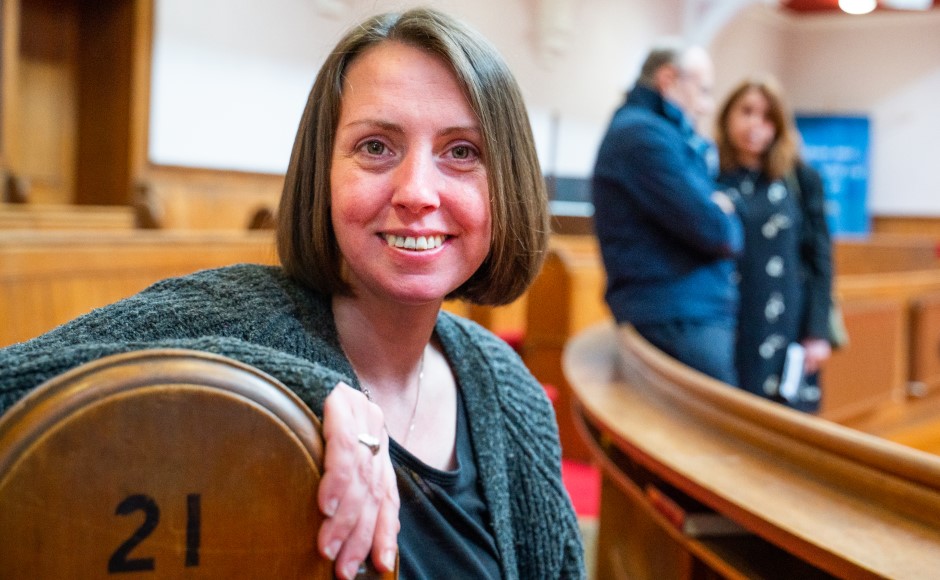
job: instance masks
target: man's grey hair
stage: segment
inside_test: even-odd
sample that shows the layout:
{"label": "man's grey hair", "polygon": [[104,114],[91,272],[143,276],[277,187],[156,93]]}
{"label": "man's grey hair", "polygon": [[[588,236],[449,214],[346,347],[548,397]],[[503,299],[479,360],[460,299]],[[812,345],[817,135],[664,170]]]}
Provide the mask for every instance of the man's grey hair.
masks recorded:
{"label": "man's grey hair", "polygon": [[655,73],[664,66],[671,65],[676,66],[680,71],[684,69],[684,58],[692,46],[680,38],[668,37],[658,40],[650,50],[641,68],[640,74],[637,83],[651,87],[655,85]]}

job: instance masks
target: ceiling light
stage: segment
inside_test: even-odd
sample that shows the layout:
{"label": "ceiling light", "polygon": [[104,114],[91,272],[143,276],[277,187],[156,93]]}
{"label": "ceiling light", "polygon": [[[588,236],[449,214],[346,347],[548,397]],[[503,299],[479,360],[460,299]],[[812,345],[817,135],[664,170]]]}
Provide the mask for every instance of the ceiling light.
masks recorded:
{"label": "ceiling light", "polygon": [[898,10],[929,10],[933,4],[933,0],[882,0],[883,6]]}
{"label": "ceiling light", "polygon": [[854,15],[866,14],[874,10],[876,6],[876,0],[839,0],[839,7],[845,12],[849,14],[856,14]]}

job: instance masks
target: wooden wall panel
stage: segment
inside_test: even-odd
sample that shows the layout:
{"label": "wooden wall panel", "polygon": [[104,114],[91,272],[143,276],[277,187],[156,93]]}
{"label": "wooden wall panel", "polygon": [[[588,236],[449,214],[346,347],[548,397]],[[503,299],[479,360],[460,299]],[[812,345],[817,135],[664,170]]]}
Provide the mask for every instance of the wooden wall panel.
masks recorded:
{"label": "wooden wall panel", "polygon": [[82,3],[76,64],[77,74],[76,86],[78,106],[76,113],[77,128],[75,190],[73,199],[79,204],[114,205],[128,204],[132,196],[131,159],[131,124],[133,65],[134,3],[126,0],[98,0]]}

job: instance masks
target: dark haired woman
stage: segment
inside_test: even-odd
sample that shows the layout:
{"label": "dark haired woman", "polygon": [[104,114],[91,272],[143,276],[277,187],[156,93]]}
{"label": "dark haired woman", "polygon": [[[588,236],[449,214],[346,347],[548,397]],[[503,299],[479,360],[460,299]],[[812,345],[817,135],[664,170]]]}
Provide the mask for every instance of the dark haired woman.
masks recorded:
{"label": "dark haired woman", "polygon": [[829,327],[832,273],[830,239],[824,215],[823,187],[818,174],[798,158],[798,135],[776,85],[770,80],[749,80],[738,85],[719,110],[716,139],[719,148],[721,172],[719,181],[734,200],[745,231],[744,251],[738,261],[740,304],[736,353],[739,387],[805,411],[818,411],[821,393],[815,375],[831,354]]}
{"label": "dark haired woman", "polygon": [[354,27],[329,55],[315,82],[300,124],[279,209],[277,240],[282,267],[234,266],[161,282],[140,294],[76,320],[44,336],[0,352],[0,410],[46,377],[111,352],[158,346],[178,346],[219,352],[259,367],[294,389],[322,420],[326,454],[318,501],[325,518],[315,542],[342,578],[351,578],[368,556],[380,571],[393,568],[398,551],[403,578],[583,578],[583,551],[576,519],[560,476],[560,450],[552,407],[540,386],[509,347],[479,326],[439,310],[445,298],[460,298],[481,304],[506,304],[518,297],[538,273],[547,243],[547,199],[525,108],[515,81],[497,52],[476,33],[438,11],[418,9],[374,17]]}

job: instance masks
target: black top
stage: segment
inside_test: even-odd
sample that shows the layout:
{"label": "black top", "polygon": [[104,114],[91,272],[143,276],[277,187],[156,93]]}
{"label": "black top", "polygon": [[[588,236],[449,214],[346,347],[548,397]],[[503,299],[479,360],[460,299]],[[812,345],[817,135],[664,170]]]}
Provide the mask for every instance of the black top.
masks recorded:
{"label": "black top", "polygon": [[[813,259],[815,252],[806,252],[807,233],[814,221],[804,205],[794,179],[769,180],[763,173],[739,168],[722,174],[719,180],[734,201],[745,230],[745,253],[736,261],[740,278],[740,303],[736,357],[739,385],[750,392],[808,411],[818,410],[820,400],[820,391],[813,376],[801,385],[795,399],[784,401],[779,393],[788,345],[812,336],[806,332],[808,319],[816,290],[813,281],[820,276],[814,272]],[[825,301],[829,300],[828,285],[822,290]]]}
{"label": "black top", "polygon": [[399,543],[400,549],[399,576],[405,580],[455,578],[489,579],[501,577],[497,548],[489,523],[489,514],[481,492],[462,395],[457,397],[457,419],[456,442],[457,469],[450,471],[441,471],[428,466],[392,440],[390,446],[391,456],[396,469],[398,489],[401,501]]}

